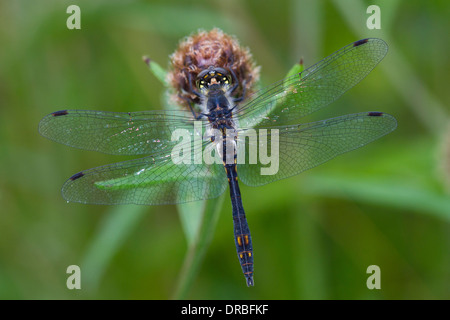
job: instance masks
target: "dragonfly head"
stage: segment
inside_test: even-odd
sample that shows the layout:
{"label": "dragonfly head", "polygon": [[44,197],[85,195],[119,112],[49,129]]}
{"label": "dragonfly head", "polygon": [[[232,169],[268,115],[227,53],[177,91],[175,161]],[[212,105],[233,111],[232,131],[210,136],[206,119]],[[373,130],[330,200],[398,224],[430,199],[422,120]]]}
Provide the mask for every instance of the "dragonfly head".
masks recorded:
{"label": "dragonfly head", "polygon": [[231,78],[228,71],[222,68],[210,66],[209,68],[204,70],[198,74],[196,83],[197,87],[202,93],[206,94],[210,91],[222,90],[226,91],[231,83]]}

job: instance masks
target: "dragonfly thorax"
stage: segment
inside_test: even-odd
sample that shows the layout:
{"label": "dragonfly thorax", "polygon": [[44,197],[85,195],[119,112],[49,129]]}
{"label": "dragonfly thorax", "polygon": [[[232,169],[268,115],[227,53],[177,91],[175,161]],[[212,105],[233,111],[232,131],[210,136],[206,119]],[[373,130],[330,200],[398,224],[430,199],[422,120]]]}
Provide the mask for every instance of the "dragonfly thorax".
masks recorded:
{"label": "dragonfly thorax", "polygon": [[212,94],[211,93],[205,97],[205,101],[206,109],[207,112],[211,112],[215,111],[218,113],[226,112],[230,109],[230,104],[229,97],[227,97],[226,93],[222,93]]}

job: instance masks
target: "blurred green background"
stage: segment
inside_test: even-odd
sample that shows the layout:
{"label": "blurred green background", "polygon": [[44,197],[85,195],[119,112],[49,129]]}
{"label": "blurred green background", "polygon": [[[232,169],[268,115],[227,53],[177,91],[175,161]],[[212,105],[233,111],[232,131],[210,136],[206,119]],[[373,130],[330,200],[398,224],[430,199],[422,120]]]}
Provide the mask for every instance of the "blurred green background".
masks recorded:
{"label": "blurred green background", "polygon": [[[198,1],[86,1],[28,1],[8,0],[0,4],[0,299],[299,299],[450,299],[450,160],[449,83],[450,77],[448,1],[258,1],[218,0]],[[61,184],[71,175],[84,169],[119,161],[125,158],[74,149],[49,141],[37,133],[38,121],[48,113],[67,108],[112,111],[162,110],[164,88],[140,59],[145,53],[165,68],[179,40],[200,28],[209,29],[215,26],[237,36],[241,43],[250,48],[257,63],[262,66],[262,84],[266,85],[282,78],[302,56],[307,67],[349,43],[367,37],[380,37],[391,46],[388,55],[370,75],[336,102],[310,117],[315,120],[364,111],[384,111],[398,118],[398,129],[382,139],[295,177],[257,188],[240,186],[254,243],[255,287],[247,288],[236,255],[232,230],[231,207],[227,193],[209,240],[201,241],[197,267],[189,264],[193,248],[189,246],[176,206],[101,206],[66,203],[60,195]],[[82,290],[68,290],[66,268],[73,264],[81,266]],[[366,9],[371,3],[381,7],[381,30],[368,30]],[[66,8],[73,3],[81,8],[81,30],[68,30]],[[381,290],[369,290],[366,286],[368,265],[378,265],[381,269]],[[191,274],[186,281],[180,273],[187,268]],[[192,205],[193,220],[200,202]]]}

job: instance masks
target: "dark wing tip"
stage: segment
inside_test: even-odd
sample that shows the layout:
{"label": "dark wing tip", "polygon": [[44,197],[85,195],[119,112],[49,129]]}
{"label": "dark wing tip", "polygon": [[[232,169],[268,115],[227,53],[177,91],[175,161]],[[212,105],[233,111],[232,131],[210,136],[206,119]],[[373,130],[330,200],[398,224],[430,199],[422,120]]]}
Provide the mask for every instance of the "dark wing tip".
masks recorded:
{"label": "dark wing tip", "polygon": [[62,111],[58,111],[51,113],[51,115],[57,117],[55,116],[60,116],[67,115],[68,113],[68,111],[66,110],[60,110]]}
{"label": "dark wing tip", "polygon": [[389,123],[386,122],[386,126],[385,128],[390,130],[387,132],[390,132],[396,129],[397,127],[397,121],[395,117],[387,113],[383,112],[375,111],[371,111],[373,112],[367,112],[367,116],[372,117],[376,117],[385,118],[385,121],[389,121]]}
{"label": "dark wing tip", "polygon": [[72,182],[73,181],[80,178],[84,176],[84,173],[82,172],[80,172],[75,174],[69,178]]}
{"label": "dark wing tip", "polygon": [[353,46],[356,47],[366,43],[370,40],[366,38],[366,39],[359,40],[353,43]]}
{"label": "dark wing tip", "polygon": [[57,111],[49,114],[42,118],[40,122],[39,121],[38,129],[39,133],[43,136],[49,138],[47,135],[47,130],[50,125],[50,124],[52,121],[53,117],[63,116],[68,114],[68,110],[60,110],[62,111]]}

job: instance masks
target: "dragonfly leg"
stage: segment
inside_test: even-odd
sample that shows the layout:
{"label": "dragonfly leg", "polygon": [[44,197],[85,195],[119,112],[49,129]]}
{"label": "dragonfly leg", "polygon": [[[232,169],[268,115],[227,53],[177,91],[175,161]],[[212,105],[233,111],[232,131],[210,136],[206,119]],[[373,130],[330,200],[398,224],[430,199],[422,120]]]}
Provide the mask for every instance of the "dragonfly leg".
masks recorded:
{"label": "dragonfly leg", "polygon": [[[234,85],[233,87],[228,90],[229,94],[231,94],[236,90],[239,85],[239,81],[233,69],[230,69],[230,71]],[[245,79],[242,83],[242,86],[243,88],[241,96],[233,99],[234,102],[240,102],[244,99],[246,92],[246,85],[247,81]]]}
{"label": "dragonfly leg", "polygon": [[197,115],[197,114],[193,108],[192,103],[192,102],[189,98],[178,95],[178,97],[186,101],[187,104],[189,108],[195,119],[195,120],[199,120],[199,119],[203,118],[203,114],[201,114]]}
{"label": "dragonfly leg", "polygon": [[186,73],[188,74],[188,80],[189,88],[190,92],[194,94],[198,97],[200,98],[205,97],[202,94],[195,90],[192,84],[192,77],[190,72]]}
{"label": "dragonfly leg", "polygon": [[234,102],[239,102],[243,101],[246,93],[246,80],[244,80],[243,83],[243,88],[242,93],[240,97],[236,98],[233,99]]}
{"label": "dragonfly leg", "polygon": [[229,91],[230,94],[234,92],[239,85],[239,81],[235,73],[232,68],[229,68],[232,79],[232,83],[234,84],[233,87],[230,88]]}

